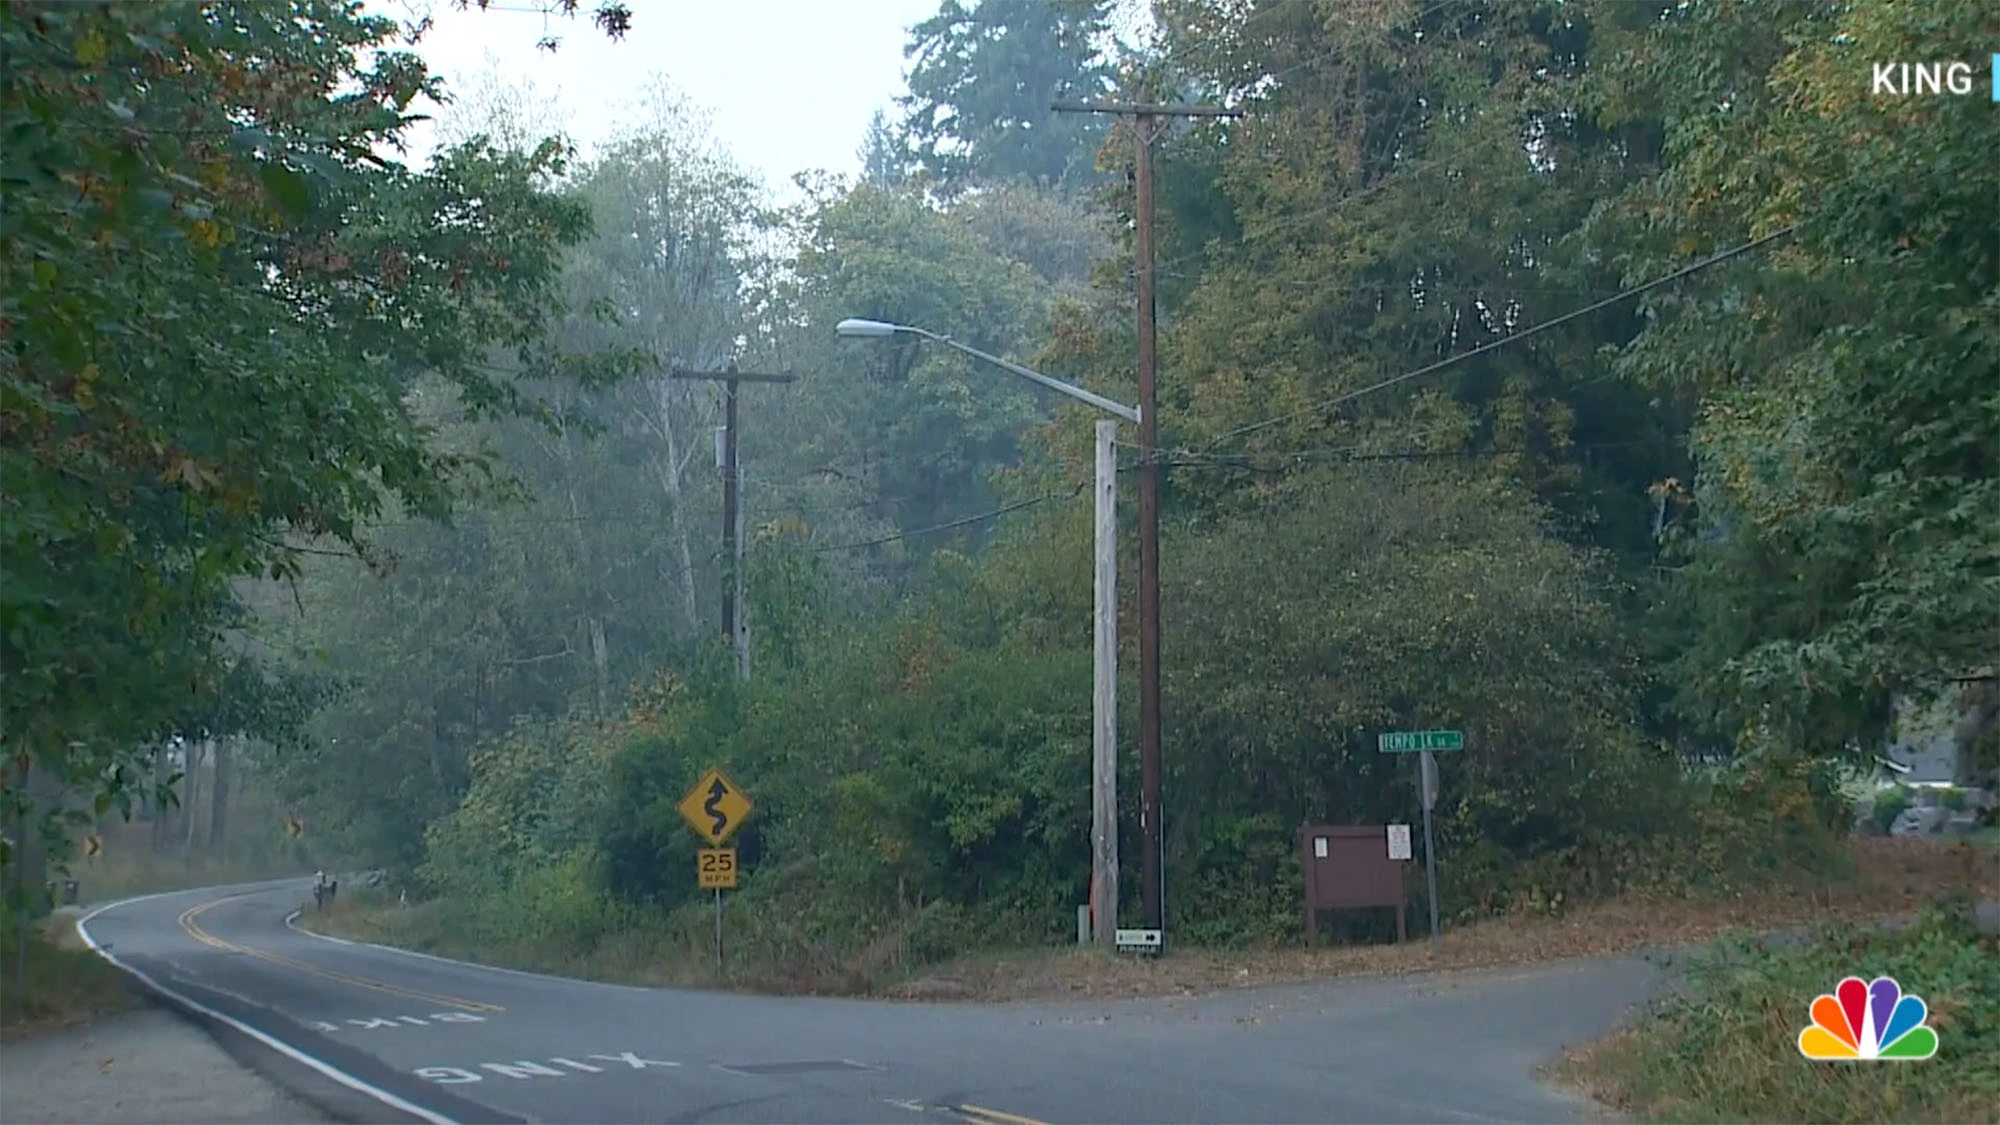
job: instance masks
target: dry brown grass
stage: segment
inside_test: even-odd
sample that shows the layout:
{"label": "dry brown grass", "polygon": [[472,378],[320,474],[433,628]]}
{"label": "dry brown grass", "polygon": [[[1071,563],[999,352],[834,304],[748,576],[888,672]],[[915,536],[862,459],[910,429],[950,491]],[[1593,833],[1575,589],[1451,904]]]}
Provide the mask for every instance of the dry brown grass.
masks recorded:
{"label": "dry brown grass", "polygon": [[27,943],[27,986],[20,981],[19,951],[9,940],[0,964],[0,1042],[88,1022],[97,1016],[126,1009],[138,1003],[138,996],[122,973],[88,948],[76,931],[74,915],[59,914],[43,922]]}
{"label": "dry brown grass", "polygon": [[[1934,913],[1909,928],[1826,932],[1817,942],[1736,944],[1689,960],[1686,987],[1662,997],[1636,1023],[1572,1052],[1543,1070],[1543,1078],[1643,1122],[1776,1121],[1957,1123],[2000,1120],[2000,1040],[1991,1021],[1979,1018],[2000,1003],[2000,947],[1956,909]],[[1812,997],[1846,974],[1918,981],[1931,1005],[1926,1021],[1946,1044],[1924,1065],[1880,1067],[1816,1063],[1799,1058],[1794,1047]]]}
{"label": "dry brown grass", "polygon": [[1422,938],[1401,945],[1235,950],[1177,948],[1166,958],[1109,957],[1071,946],[969,956],[907,976],[887,953],[889,937],[842,960],[803,966],[775,958],[738,927],[730,928],[730,964],[725,974],[716,972],[705,924],[685,932],[654,926],[613,934],[585,953],[550,942],[475,943],[454,926],[447,902],[401,906],[363,892],[301,920],[311,928],[361,940],[568,976],[670,987],[725,987],[748,992],[867,995],[922,1001],[1132,997],[1191,994],[1344,975],[1381,975],[1508,966],[1698,943],[1733,929],[1783,930],[1839,919],[1869,919],[1911,914],[1928,902],[1965,888],[1986,899],[2000,898],[2000,854],[1991,847],[1909,840],[1869,839],[1855,842],[1853,876],[1830,884],[1780,886],[1730,898],[1631,897],[1544,916],[1507,915],[1446,932],[1436,956]]}
{"label": "dry brown grass", "polygon": [[1620,1115],[1630,1114],[1633,1110],[1629,1087],[1612,1076],[1622,1073],[1635,1051],[1636,1032],[1627,1026],[1586,1045],[1567,1049],[1559,1059],[1541,1069],[1539,1076],[1547,1084],[1588,1100]]}
{"label": "dry brown grass", "polygon": [[1631,897],[1577,908],[1556,916],[1505,916],[1444,932],[1436,955],[1422,938],[1403,944],[1237,951],[1182,949],[1160,959],[1112,957],[1076,948],[966,958],[888,989],[897,998],[1005,1000],[1126,997],[1189,994],[1342,975],[1390,975],[1423,971],[1478,969],[1701,943],[1735,929],[1785,930],[1838,920],[1866,920],[1913,914],[1927,903],[1963,890],[1987,900],[2000,899],[2000,852],[1974,844],[1879,838],[1854,842],[1854,876],[1837,882],[1773,887],[1728,898]]}

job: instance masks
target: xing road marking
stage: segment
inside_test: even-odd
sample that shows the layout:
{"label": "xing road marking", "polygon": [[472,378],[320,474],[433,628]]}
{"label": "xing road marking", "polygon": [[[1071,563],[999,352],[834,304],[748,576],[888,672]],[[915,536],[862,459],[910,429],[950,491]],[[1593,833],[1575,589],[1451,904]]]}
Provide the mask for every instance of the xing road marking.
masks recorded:
{"label": "xing road marking", "polygon": [[[490,1062],[475,1065],[496,1075],[515,1079],[531,1079],[541,1077],[567,1077],[571,1073],[595,1074],[604,1073],[607,1067],[559,1056],[547,1058],[547,1062],[561,1065],[567,1070],[559,1070],[535,1060],[519,1059],[506,1063]],[[429,1081],[441,1084],[463,1084],[483,1081],[486,1077],[467,1067],[434,1066],[416,1068],[412,1073]],[[629,1050],[615,1054],[589,1054],[584,1057],[614,1066],[621,1064],[633,1070],[682,1067],[682,1063],[644,1058]]]}
{"label": "xing road marking", "polygon": [[178,921],[182,929],[197,941],[216,949],[247,956],[273,964],[343,983],[389,994],[457,1008],[472,1012],[503,1012],[503,1007],[404,987],[319,966],[267,950],[254,948],[220,938],[208,933],[196,921],[201,915],[219,905],[245,896],[238,893],[195,906],[182,913]]}

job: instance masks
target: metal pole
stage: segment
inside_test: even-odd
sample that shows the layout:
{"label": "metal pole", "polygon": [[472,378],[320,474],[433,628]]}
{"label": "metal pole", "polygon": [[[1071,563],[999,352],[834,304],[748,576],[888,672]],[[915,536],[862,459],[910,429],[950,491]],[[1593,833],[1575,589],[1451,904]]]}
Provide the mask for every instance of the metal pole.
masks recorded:
{"label": "metal pole", "polygon": [[1117,669],[1116,435],[1118,423],[1113,419],[1096,422],[1095,501],[1093,757],[1093,839],[1094,939],[1105,950],[1114,949],[1119,897],[1118,876],[1116,705]]}
{"label": "metal pole", "polygon": [[724,969],[724,956],[722,918],[722,893],[720,888],[715,888],[714,893],[714,943],[717,966],[719,975]]}
{"label": "metal pole", "polygon": [[1147,928],[1164,929],[1163,900],[1164,883],[1162,805],[1159,558],[1155,309],[1153,254],[1153,190],[1150,145],[1155,119],[1151,112],[1135,114],[1136,178],[1135,268],[1136,272],[1140,474],[1139,485],[1139,644],[1142,855],[1142,904]]}
{"label": "metal pole", "polygon": [[1420,752],[1419,784],[1423,813],[1429,906],[1431,948],[1435,954],[1440,948],[1439,900],[1437,883],[1436,850],[1433,829],[1433,808],[1436,792],[1436,764],[1431,750],[1425,749]]}
{"label": "metal pole", "polygon": [[894,331],[907,332],[943,344],[962,353],[992,364],[1069,397],[1086,403],[1135,423],[1139,422],[1139,412],[1135,409],[1002,358],[969,346],[947,336],[913,326],[895,325]]}

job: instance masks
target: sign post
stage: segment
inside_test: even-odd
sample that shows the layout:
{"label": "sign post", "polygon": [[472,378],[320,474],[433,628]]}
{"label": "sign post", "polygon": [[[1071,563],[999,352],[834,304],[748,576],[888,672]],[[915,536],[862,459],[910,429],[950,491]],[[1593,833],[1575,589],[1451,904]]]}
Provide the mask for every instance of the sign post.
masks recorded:
{"label": "sign post", "polygon": [[722,891],[737,887],[738,869],[736,848],[722,846],[744,822],[755,805],[719,768],[710,768],[678,804],[677,808],[690,827],[711,846],[697,853],[697,886],[714,891],[714,938],[718,972],[723,968]]}
{"label": "sign post", "polygon": [[1426,858],[1431,943],[1434,953],[1438,951],[1440,940],[1439,928],[1440,924],[1436,864],[1436,849],[1433,831],[1433,810],[1437,793],[1437,766],[1431,750],[1420,750],[1420,779]]}
{"label": "sign post", "polygon": [[1433,827],[1433,810],[1439,790],[1438,769],[1433,752],[1462,750],[1464,743],[1463,733],[1452,729],[1414,732],[1386,732],[1378,736],[1378,749],[1385,753],[1419,753],[1418,786],[1423,815],[1431,943],[1434,953],[1440,948],[1440,917],[1436,864],[1436,850]]}

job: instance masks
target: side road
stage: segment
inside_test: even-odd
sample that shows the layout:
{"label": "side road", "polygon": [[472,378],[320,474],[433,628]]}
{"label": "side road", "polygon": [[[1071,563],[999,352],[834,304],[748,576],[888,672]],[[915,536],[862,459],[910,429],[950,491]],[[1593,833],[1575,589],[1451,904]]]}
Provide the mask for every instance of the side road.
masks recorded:
{"label": "side road", "polygon": [[[312,1075],[293,1073],[277,1056],[225,1031],[219,1043],[201,1023],[156,1006],[102,1017],[85,1027],[38,1036],[0,1048],[0,1122],[313,1122],[386,1119],[381,1104],[358,1104],[351,1090],[321,1089],[329,1084]],[[1578,963],[1565,970],[1556,966],[1522,974],[1440,974],[1401,981],[1297,983],[1204,1000],[1183,1003],[1127,1002],[1100,1005],[1088,1020],[1076,1006],[986,1008],[985,1023],[1013,1012],[1026,1016],[1023,1026],[1003,1028],[968,1027],[958,1030],[1003,1032],[998,1038],[1021,1049],[1051,1035],[1050,1027],[1089,1026],[1092,1038],[1136,1033],[1156,1047],[1195,1028],[1174,1026],[1196,1019],[1202,1026],[1232,1029],[1223,1039],[1256,1039],[1262,1025],[1318,1025],[1341,1009],[1357,1006],[1368,1014],[1377,1035],[1394,1031],[1400,1008],[1406,1022],[1426,1014],[1418,1008],[1475,1001],[1480,993],[1509,993],[1501,1007],[1525,1009],[1526,996],[1510,996],[1516,987],[1544,996],[1553,976],[1567,977],[1559,987],[1572,994],[1587,981],[1575,975],[1616,977],[1591,1023],[1613,1024],[1624,1001],[1637,1000],[1660,983],[1644,966]],[[296,1003],[302,987],[315,981],[367,987],[373,995],[440,997],[415,991],[415,983],[365,978],[346,965],[337,971],[308,959],[310,947],[272,952],[271,943],[299,936],[280,920],[300,898],[297,889],[274,896],[227,895],[181,913],[181,929],[209,940],[195,943],[199,951],[185,956],[166,949],[154,970],[179,988],[246,961],[312,972],[272,996],[280,1004]],[[1603,1107],[1545,1100],[1553,1093],[1514,1088],[1545,1052],[1540,1049],[1503,1050],[1490,1040],[1464,1046],[1485,1048],[1461,1054],[1460,1082],[1469,1083],[1485,1074],[1496,1094],[1512,1093],[1475,1113],[1448,1113],[1453,1118],[1539,1120],[1604,1118]],[[807,1007],[750,999],[624,989],[507,974],[505,980],[566,993],[579,988],[593,993],[592,1010],[608,1017],[611,999],[629,991],[641,995],[649,1011],[665,998],[687,1007],[784,1007],[786,1019],[760,1021],[760,1044],[771,1038],[770,1028],[803,1018],[812,1009],[829,1006],[842,1012],[841,1041],[853,1042],[853,1020],[879,1005],[829,1003]],[[1312,1119],[1329,1120],[1361,1113],[1363,1120],[1393,1120],[1412,1113],[1431,1120],[1432,1106],[1406,1104],[1409,1094],[1394,1098],[1352,1075],[1330,1085],[1339,1093],[1330,1118],[1319,1100],[1329,1092],[1328,1059],[1293,1059],[1315,1071]],[[833,1110],[860,1111],[854,1091],[802,1090],[750,1100],[764,1113],[789,1100],[799,1119],[834,1118]],[[708,1060],[722,1073],[771,1076],[806,1064],[781,1056]],[[460,1031],[531,1017],[539,1004],[516,1004],[513,1016],[502,1018],[508,1009],[488,1004],[478,1018],[461,1016],[449,1026]],[[914,1112],[920,1102],[907,1096],[900,1075],[893,1090],[868,1091],[869,1111],[876,1120],[890,1106]],[[917,1053],[909,1043],[885,1041],[875,1052],[888,1062],[862,1068],[866,1071],[898,1073],[910,1064],[899,1055]],[[659,1091],[636,1098],[615,1096],[629,1092],[605,1090],[611,1099],[586,1108],[590,1113],[630,1112],[635,1104],[656,1105]],[[190,917],[213,907],[218,920],[207,924],[245,927],[236,942],[189,925]],[[901,1009],[900,1018],[921,1023],[963,1021],[946,1008],[924,1005]],[[127,957],[147,946],[140,933],[109,934],[105,943]],[[1263,1107],[1266,1120],[1306,1119],[1307,1105],[1285,1102]],[[217,997],[249,998],[253,981],[211,979]],[[490,970],[425,961],[429,972],[471,972],[473,980],[495,985]],[[1186,1117],[1240,1121],[1247,1110],[1234,1103]],[[1565,1043],[1589,1038],[1592,1028],[1562,1028]],[[562,1120],[562,1108],[531,1106],[545,1120]],[[1980,911],[1989,926],[2000,922],[2000,911],[1990,902]],[[673,1067],[676,1077],[691,1077],[679,1062],[648,1063],[647,1075],[654,1066]],[[650,1043],[669,1039],[671,1029],[655,1029],[640,1038]],[[1466,1021],[1455,1008],[1442,1026],[1463,1030]],[[226,913],[238,904],[260,910],[234,921]],[[1253,1052],[1260,1056],[1287,1052],[1267,1042]],[[1010,1086],[992,1091],[1024,1100],[1029,1094]],[[387,1020],[341,1019],[340,1024],[375,1026]],[[577,1064],[604,1082],[610,1081],[595,1064]],[[1424,1021],[1425,1036],[1435,1041],[1437,1021]],[[417,1074],[471,1072],[434,1066]],[[371,957],[367,947],[347,947],[351,956]],[[1517,1026],[1506,1040],[1534,1038]],[[514,1058],[512,1040],[496,1058]],[[711,1022],[691,1010],[683,1015],[705,1025]],[[1060,1115],[1068,1106],[1051,1105],[1044,1112]],[[514,1054],[534,1052],[524,1040]],[[230,888],[218,888],[194,895],[217,895]],[[1092,1117],[1104,1107],[1081,1106]],[[380,950],[397,962],[408,956]],[[808,1051],[793,1053],[802,1058],[818,1058]],[[1175,1115],[1163,1105],[1161,1120]],[[499,1068],[510,1073],[526,1063]]]}

